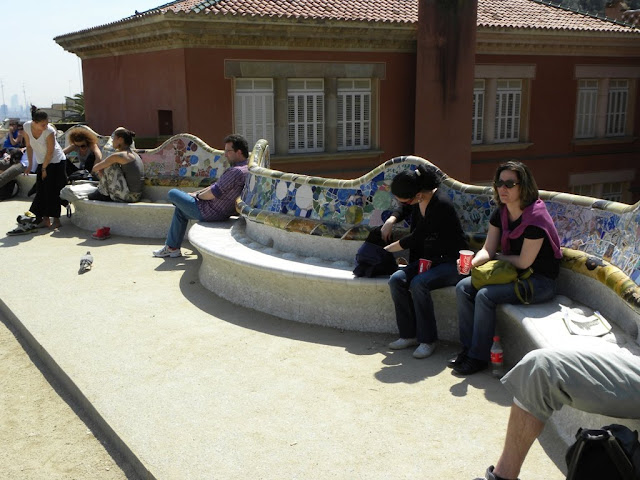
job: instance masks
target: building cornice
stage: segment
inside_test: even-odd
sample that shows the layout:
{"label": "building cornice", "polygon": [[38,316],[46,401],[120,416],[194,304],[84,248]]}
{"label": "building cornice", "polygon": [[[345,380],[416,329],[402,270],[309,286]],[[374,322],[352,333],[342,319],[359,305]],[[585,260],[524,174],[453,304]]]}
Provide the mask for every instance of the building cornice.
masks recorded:
{"label": "building cornice", "polygon": [[[334,20],[297,19],[256,17],[198,16],[182,14],[155,14],[131,18],[107,25],[56,37],[55,41],[66,50],[84,59],[175,49],[210,48],[288,50],[304,50],[399,52],[416,52],[417,25],[379,22],[349,22]],[[589,31],[573,31],[478,27],[476,54],[515,55],[538,55],[640,57],[640,32],[620,33]]]}
{"label": "building cornice", "polygon": [[415,25],[403,24],[280,19],[253,17],[239,19],[234,17],[204,18],[175,14],[164,14],[144,17],[57,37],[54,40],[66,50],[77,55],[82,59],[171,49],[200,48],[315,50],[412,52],[416,50]]}
{"label": "building cornice", "polygon": [[547,55],[580,56],[635,57],[640,57],[640,32],[634,35],[606,32],[570,31],[496,28],[479,29],[477,33],[476,54],[512,55]]}

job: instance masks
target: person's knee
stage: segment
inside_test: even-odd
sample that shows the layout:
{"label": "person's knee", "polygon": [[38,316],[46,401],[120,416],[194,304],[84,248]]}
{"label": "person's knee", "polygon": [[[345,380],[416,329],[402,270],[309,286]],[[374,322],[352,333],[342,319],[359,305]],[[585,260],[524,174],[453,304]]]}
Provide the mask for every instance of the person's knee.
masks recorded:
{"label": "person's knee", "polygon": [[430,295],[429,281],[426,275],[418,275],[412,279],[410,284],[409,289],[413,294],[422,295]]}
{"label": "person's knee", "polygon": [[471,288],[471,284],[469,279],[463,279],[457,283],[455,287],[457,300],[460,301],[464,300],[469,301],[472,299]]}
{"label": "person's knee", "polygon": [[475,304],[482,306],[488,309],[495,309],[496,304],[491,297],[490,290],[486,287],[481,289],[476,293],[475,300]]}
{"label": "person's knee", "polygon": [[399,270],[397,271],[389,277],[388,284],[391,289],[400,288],[404,287],[406,284],[406,276],[404,272]]}
{"label": "person's knee", "polygon": [[168,193],[168,199],[173,203],[179,196],[181,191],[177,189],[171,189]]}

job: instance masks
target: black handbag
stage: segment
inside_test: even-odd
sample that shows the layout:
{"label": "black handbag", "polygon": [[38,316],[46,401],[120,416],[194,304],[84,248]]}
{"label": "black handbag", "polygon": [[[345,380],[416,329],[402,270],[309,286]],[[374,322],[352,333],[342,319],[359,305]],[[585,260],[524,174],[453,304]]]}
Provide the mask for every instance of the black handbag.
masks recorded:
{"label": "black handbag", "polygon": [[566,459],[568,470],[567,480],[640,480],[640,444],[638,440],[638,433],[622,425],[612,424],[599,429],[592,430],[586,429],[579,429],[576,435],[576,442],[567,450]]}

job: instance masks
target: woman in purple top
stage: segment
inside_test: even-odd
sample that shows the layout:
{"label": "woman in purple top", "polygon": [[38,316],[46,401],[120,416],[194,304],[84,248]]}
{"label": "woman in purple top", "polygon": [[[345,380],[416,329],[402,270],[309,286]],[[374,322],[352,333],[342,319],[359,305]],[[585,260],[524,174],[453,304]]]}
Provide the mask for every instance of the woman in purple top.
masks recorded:
{"label": "woman in purple top", "polygon": [[231,167],[224,171],[219,180],[212,185],[198,191],[187,193],[177,189],[169,190],[168,198],[176,206],[169,230],[165,246],[153,252],[155,257],[181,257],[181,252],[180,248],[190,219],[209,222],[214,221],[224,221],[235,213],[235,200],[242,192],[248,171],[248,143],[242,136],[234,134],[225,137],[225,155]]}
{"label": "woman in purple top", "polygon": [[[531,267],[533,271],[531,278],[533,288],[531,303],[540,303],[551,299],[555,294],[555,280],[558,276],[560,260],[562,256],[558,234],[544,203],[539,197],[537,185],[529,169],[522,162],[510,161],[499,166],[494,176],[494,200],[499,207],[492,213],[486,240],[483,246],[472,259],[472,268],[493,259],[505,260],[521,270]],[[456,287],[460,337],[464,349],[448,363],[456,373],[463,375],[473,374],[487,367],[495,328],[495,309],[498,304],[519,303],[513,284],[489,285],[477,290],[471,285],[471,278],[467,277],[459,282]]]}

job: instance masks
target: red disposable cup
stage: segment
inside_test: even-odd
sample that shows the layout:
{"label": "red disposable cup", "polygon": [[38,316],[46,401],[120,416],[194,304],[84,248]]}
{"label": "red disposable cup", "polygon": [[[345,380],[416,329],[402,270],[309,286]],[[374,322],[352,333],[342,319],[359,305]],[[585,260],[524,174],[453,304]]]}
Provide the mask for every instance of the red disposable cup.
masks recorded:
{"label": "red disposable cup", "polygon": [[471,262],[474,256],[474,252],[470,250],[460,250],[460,274],[468,275],[471,269]]}
{"label": "red disposable cup", "polygon": [[419,261],[419,273],[423,273],[431,268],[432,261],[427,259],[422,259],[422,257]]}

